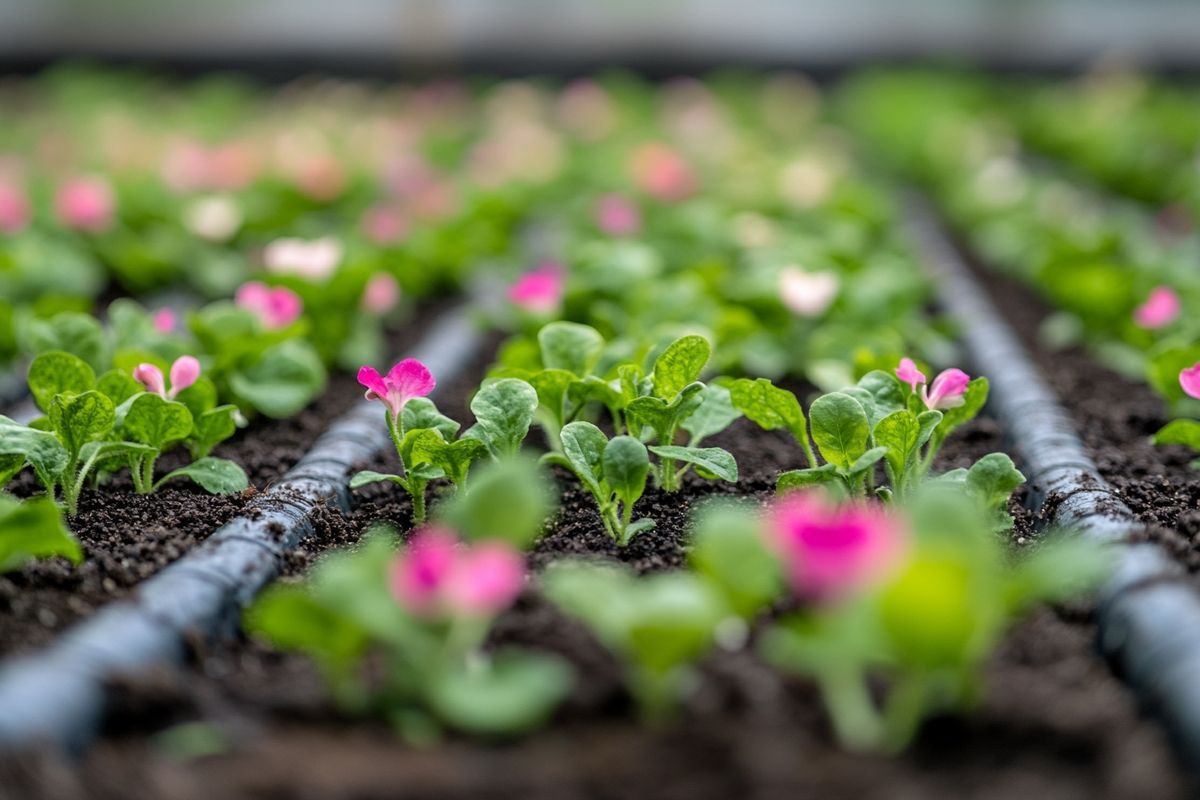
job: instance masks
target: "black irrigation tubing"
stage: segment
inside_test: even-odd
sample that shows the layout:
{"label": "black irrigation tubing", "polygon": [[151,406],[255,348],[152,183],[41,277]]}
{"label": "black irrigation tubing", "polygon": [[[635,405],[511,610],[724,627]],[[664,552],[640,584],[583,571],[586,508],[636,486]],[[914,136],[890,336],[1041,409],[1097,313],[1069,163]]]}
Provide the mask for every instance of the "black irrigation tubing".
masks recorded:
{"label": "black irrigation tubing", "polygon": [[1072,423],[1013,332],[994,307],[923,197],[913,193],[907,197],[911,229],[923,260],[939,281],[942,304],[961,323],[963,343],[972,362],[991,382],[990,408],[1007,432],[1032,489],[1031,505],[1046,512],[1049,522],[1111,545],[1116,556],[1116,569],[1097,596],[1098,646],[1115,670],[1130,685],[1144,707],[1164,722],[1183,761],[1194,771],[1200,772],[1200,597],[1181,566],[1159,546],[1149,542],[1133,543],[1129,537],[1145,527],[1100,475]]}
{"label": "black irrigation tubing", "polygon": [[[106,684],[115,677],[180,662],[186,656],[186,641],[195,636],[210,637],[235,630],[242,609],[280,573],[285,555],[313,532],[313,512],[324,503],[350,510],[349,471],[391,445],[377,404],[360,403],[336,420],[284,477],[252,502],[247,512],[222,526],[200,545],[137,587],[131,597],[110,604],[62,634],[46,649],[0,662],[0,750],[18,750],[40,744],[80,752],[94,736],[102,720],[106,702]],[[470,305],[465,303],[444,313],[428,330],[412,355],[425,363],[444,385],[462,373],[481,350],[486,337],[472,319]]]}

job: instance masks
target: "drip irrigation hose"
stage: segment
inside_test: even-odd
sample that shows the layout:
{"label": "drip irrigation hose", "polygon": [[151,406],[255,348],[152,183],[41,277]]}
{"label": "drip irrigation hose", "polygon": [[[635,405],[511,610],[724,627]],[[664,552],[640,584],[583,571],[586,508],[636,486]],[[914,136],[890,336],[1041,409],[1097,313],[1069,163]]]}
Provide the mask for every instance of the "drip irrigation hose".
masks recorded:
{"label": "drip irrigation hose", "polygon": [[[130,597],[110,604],[68,630],[43,650],[0,663],[0,750],[15,750],[42,744],[79,753],[95,735],[104,715],[107,683],[115,677],[183,661],[192,637],[211,637],[237,629],[241,611],[280,573],[285,556],[314,531],[313,513],[324,504],[350,510],[349,474],[353,467],[390,447],[377,404],[360,403],[336,420],[284,477],[250,503],[249,508],[191,551],[139,585]],[[446,385],[462,373],[483,348],[484,336],[471,317],[472,307],[465,303],[446,312],[431,327],[413,353]]]}
{"label": "drip irrigation hose", "polygon": [[1180,565],[1157,544],[1129,540],[1145,527],[1102,477],[1075,430],[1069,414],[1063,409],[1014,333],[989,300],[925,199],[914,193],[906,196],[910,229],[923,261],[939,282],[941,303],[961,325],[962,340],[971,361],[991,382],[990,409],[1004,427],[1032,489],[1032,509],[1043,511],[1049,522],[1110,545],[1115,553],[1115,570],[1097,596],[1098,647],[1120,677],[1128,683],[1145,709],[1163,721],[1183,762],[1195,772],[1200,772],[1200,595]]}

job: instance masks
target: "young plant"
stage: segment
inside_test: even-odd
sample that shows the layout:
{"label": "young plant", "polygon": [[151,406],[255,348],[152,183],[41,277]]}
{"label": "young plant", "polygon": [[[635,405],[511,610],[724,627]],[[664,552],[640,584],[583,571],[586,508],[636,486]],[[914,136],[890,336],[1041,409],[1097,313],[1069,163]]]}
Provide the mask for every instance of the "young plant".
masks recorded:
{"label": "young plant", "polygon": [[[1175,444],[1184,445],[1200,453],[1200,420],[1177,419],[1171,421],[1155,434],[1154,439],[1155,444]],[[1186,396],[1200,400],[1200,361],[1192,366],[1183,368],[1178,374],[1178,383]],[[1192,467],[1200,469],[1200,459],[1192,463]]]}
{"label": "young plant", "polygon": [[497,460],[511,459],[517,455],[530,427],[537,404],[536,393],[530,385],[518,379],[502,379],[483,386],[472,400],[471,408],[477,419],[477,423],[456,439],[461,424],[439,412],[433,402],[425,397],[437,386],[434,377],[422,363],[414,359],[406,359],[395,364],[385,377],[366,365],[359,370],[359,382],[367,388],[366,399],[381,401],[386,407],[387,426],[403,468],[400,475],[366,471],[358,472],[350,481],[353,488],[379,481],[390,481],[404,488],[412,498],[414,522],[423,522],[426,515],[426,490],[430,481],[445,477],[457,490],[465,486],[472,463],[488,457]]}
{"label": "young plant", "polygon": [[[909,359],[904,359],[894,375],[877,370],[866,373],[856,386],[820,396],[810,406],[807,420],[794,394],[763,379],[724,380],[734,407],[766,430],[784,428],[799,442],[808,467],[782,473],[777,481],[780,490],[817,485],[836,487],[849,496],[863,496],[872,490],[885,498],[903,499],[923,481],[947,436],[978,413],[987,399],[988,384],[985,378],[970,379],[959,370],[946,370],[927,388],[924,377]],[[882,460],[889,486],[875,487],[875,469]]]}
{"label": "young plant", "polygon": [[18,569],[30,560],[58,556],[66,558],[73,564],[79,564],[83,559],[82,549],[63,523],[61,511],[51,498],[44,497],[21,500],[0,493],[0,573]]}
{"label": "young plant", "polygon": [[[529,730],[544,722],[571,686],[571,670],[557,658],[512,648],[489,651],[483,647],[493,620],[513,603],[525,583],[522,551],[539,533],[550,506],[542,488],[545,479],[524,463],[508,463],[483,470],[468,489],[447,504],[444,521],[417,530],[398,553],[394,537],[377,533],[355,551],[335,554],[322,562],[304,583],[274,586],[247,612],[248,629],[282,648],[304,652],[316,659],[340,704],[350,712],[385,715],[402,735],[414,741],[430,741],[443,726],[483,736],[506,736]],[[503,499],[502,519],[496,519],[497,499]]]}
{"label": "young plant", "polygon": [[[155,480],[154,466],[161,453],[190,439],[196,447],[211,446],[221,430],[232,432],[232,410],[216,411],[210,419],[225,419],[216,434],[203,417],[200,429],[187,405],[170,397],[179,396],[199,378],[199,364],[182,357],[172,370],[174,384],[168,393],[160,370],[146,363],[137,370],[153,391],[142,391],[138,380],[115,369],[97,379],[91,367],[76,356],[58,350],[41,354],[31,362],[28,381],[32,395],[46,415],[27,427],[0,416],[0,475],[14,473],[28,464],[51,497],[60,494],[69,514],[76,513],[80,492],[97,475],[129,466],[136,491],[146,493],[177,477],[188,477],[212,493],[228,493],[242,490],[249,484],[243,469],[226,459],[202,457]],[[193,395],[198,407],[212,397],[211,386]]]}
{"label": "young plant", "polygon": [[591,422],[577,421],[568,424],[561,430],[563,453],[548,453],[542,457],[544,462],[557,464],[571,470],[596,501],[606,532],[621,546],[627,545],[636,535],[654,527],[656,521],[647,517],[633,522],[633,506],[644,493],[651,468],[647,447],[632,436],[624,435],[610,439]]}
{"label": "young plant", "polygon": [[712,649],[720,624],[731,616],[720,592],[702,577],[690,572],[667,572],[638,577],[622,567],[566,560],[549,565],[541,579],[542,588],[554,604],[589,627],[598,640],[622,660],[628,684],[646,720],[661,721],[688,690],[695,678],[694,664]]}
{"label": "young plant", "polygon": [[[766,533],[784,564],[793,590],[808,606],[779,620],[762,636],[761,649],[768,662],[816,680],[839,739],[848,749],[895,753],[908,744],[925,718],[945,711],[966,711],[980,698],[982,666],[1006,629],[1034,603],[1063,600],[1093,585],[1106,571],[1106,554],[1093,543],[1075,537],[1045,544],[1013,567],[992,531],[992,515],[970,496],[934,480],[915,494],[903,517],[895,510],[858,504],[838,505],[809,491],[780,498],[766,519]],[[887,689],[880,697],[875,690],[882,676]]]}

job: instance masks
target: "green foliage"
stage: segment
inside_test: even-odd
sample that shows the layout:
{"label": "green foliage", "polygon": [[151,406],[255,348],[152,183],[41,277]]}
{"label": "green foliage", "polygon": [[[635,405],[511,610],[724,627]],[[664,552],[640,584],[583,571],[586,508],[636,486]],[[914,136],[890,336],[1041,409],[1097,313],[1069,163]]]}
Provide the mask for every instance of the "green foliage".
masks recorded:
{"label": "green foliage", "polygon": [[60,510],[51,498],[34,498],[22,501],[0,493],[0,573],[14,570],[31,560],[59,556],[66,558],[73,564],[81,563],[83,556],[81,546],[71,535],[64,524]]}

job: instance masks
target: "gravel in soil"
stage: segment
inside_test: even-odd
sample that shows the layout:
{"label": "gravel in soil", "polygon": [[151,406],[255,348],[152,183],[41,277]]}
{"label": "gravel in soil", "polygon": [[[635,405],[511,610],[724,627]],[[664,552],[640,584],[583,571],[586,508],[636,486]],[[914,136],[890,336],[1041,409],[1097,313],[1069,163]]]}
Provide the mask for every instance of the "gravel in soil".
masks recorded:
{"label": "gravel in soil", "polygon": [[[362,399],[361,390],[352,374],[333,373],[327,391],[305,410],[287,420],[258,419],[213,450],[213,455],[233,460],[245,469],[252,487],[239,495],[209,495],[190,482],[180,481],[148,496],[134,493],[127,473],[118,474],[107,484],[81,495],[79,513],[67,522],[84,549],[84,562],[75,568],[61,558],[39,561],[0,576],[0,656],[43,646],[62,629],[105,604],[128,594],[136,585],[182,555],[244,509],[251,498],[282,476],[308,449],[334,418]],[[396,353],[412,345],[444,304],[435,303],[390,336]],[[9,490],[27,496],[41,490],[28,472],[15,479]],[[158,473],[163,474],[185,462],[181,453],[168,453],[160,459]]]}
{"label": "gravel in soil", "polygon": [[[311,662],[249,640],[218,643],[198,651],[191,669],[121,683],[106,735],[78,769],[42,756],[0,765],[0,786],[18,787],[27,797],[230,798],[656,798],[1017,798],[1174,798],[1187,793],[1158,728],[1140,719],[1132,701],[1095,657],[1087,609],[1040,610],[1015,628],[986,667],[987,699],[972,717],[932,720],[908,754],[896,759],[855,756],[836,749],[812,685],[768,669],[752,652],[718,653],[705,664],[699,689],[673,722],[653,729],[638,725],[617,664],[583,627],[561,615],[531,586],[496,625],[492,640],[555,652],[571,661],[581,679],[553,725],[525,741],[489,745],[453,738],[433,749],[404,746],[381,722],[347,720],[336,713]],[[691,479],[678,497],[650,492],[638,510],[660,521],[623,553],[607,542],[591,504],[568,480],[560,481],[563,505],[531,558],[535,569],[556,557],[577,554],[619,559],[641,572],[678,567],[686,557],[683,530],[692,507],[715,493],[769,497],[775,472],[795,466],[800,456],[784,434],[763,432],[743,420],[712,443],[731,448],[744,475],[738,488]],[[295,567],[307,567],[325,548],[356,541],[364,529],[383,519],[405,529],[411,521],[407,500],[383,486],[364,489],[359,509],[347,519],[330,513]],[[999,430],[991,419],[975,421],[946,447],[939,467],[949,470],[1001,447]],[[1014,502],[1018,542],[1033,537],[1030,515]],[[218,745],[214,754],[186,757],[196,740]],[[441,400],[441,406],[455,416],[466,403]]]}

